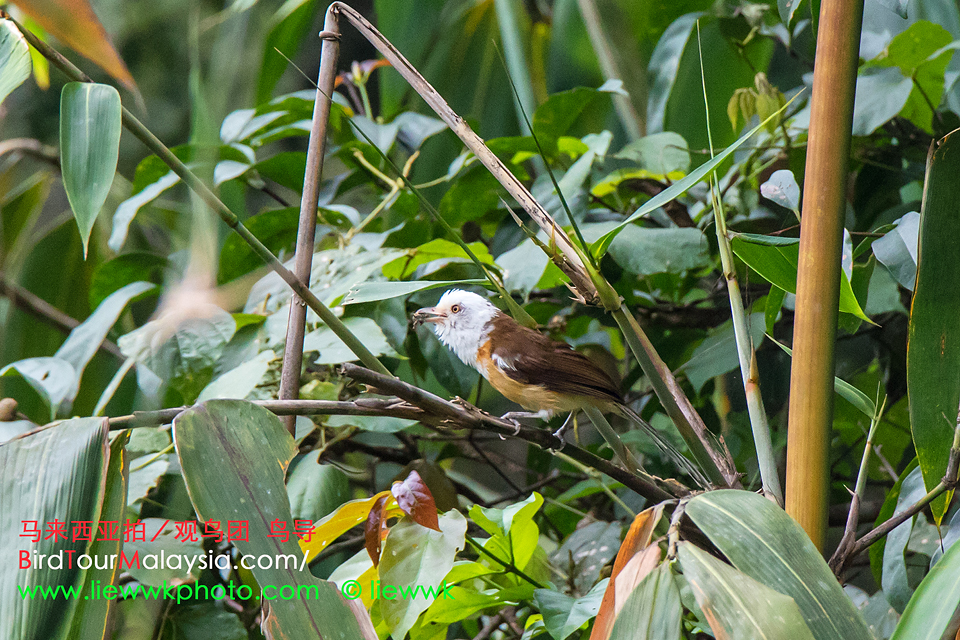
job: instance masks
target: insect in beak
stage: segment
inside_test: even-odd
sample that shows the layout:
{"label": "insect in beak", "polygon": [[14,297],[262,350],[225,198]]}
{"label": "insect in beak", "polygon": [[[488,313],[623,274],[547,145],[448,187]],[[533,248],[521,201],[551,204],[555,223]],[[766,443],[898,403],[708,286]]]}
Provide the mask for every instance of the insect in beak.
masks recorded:
{"label": "insect in beak", "polygon": [[446,314],[438,311],[434,308],[422,308],[413,313],[413,326],[416,327],[425,323],[436,323],[440,322],[446,318]]}

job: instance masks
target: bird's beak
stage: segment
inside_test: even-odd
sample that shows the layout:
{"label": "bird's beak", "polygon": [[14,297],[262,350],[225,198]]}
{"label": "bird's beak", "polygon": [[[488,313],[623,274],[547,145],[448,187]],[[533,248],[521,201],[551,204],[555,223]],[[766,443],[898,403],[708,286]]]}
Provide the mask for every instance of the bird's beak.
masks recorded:
{"label": "bird's beak", "polygon": [[422,308],[413,313],[413,319],[414,327],[424,323],[436,323],[440,322],[446,318],[446,314],[438,311],[436,308]]}

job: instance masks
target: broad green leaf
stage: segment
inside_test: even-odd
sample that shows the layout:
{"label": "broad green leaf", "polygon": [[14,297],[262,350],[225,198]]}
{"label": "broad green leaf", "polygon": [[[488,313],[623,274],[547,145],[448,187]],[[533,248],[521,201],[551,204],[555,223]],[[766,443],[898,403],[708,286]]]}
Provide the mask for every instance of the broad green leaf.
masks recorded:
{"label": "broad green leaf", "polygon": [[643,228],[632,225],[623,230],[611,244],[607,252],[616,262],[628,272],[642,276],[664,273],[678,274],[684,272],[710,266],[714,263],[709,254],[709,241],[701,230],[692,228]]}
{"label": "broad green leaf", "polygon": [[331,513],[350,499],[350,486],[346,474],[333,464],[318,463],[321,451],[317,449],[295,459],[287,476],[287,489],[294,518],[308,520],[315,522]]}
{"label": "broad green leaf", "polygon": [[276,359],[274,352],[270,349],[261,352],[255,357],[224,373],[206,386],[197,398],[197,402],[203,402],[207,400],[225,398],[244,399],[260,384],[272,361]]}
{"label": "broad green leaf", "polygon": [[336,416],[330,416],[325,423],[328,426],[332,427],[355,426],[363,430],[378,433],[395,433],[417,424],[417,420],[399,418],[391,416],[357,416],[340,415]]}
{"label": "broad green leaf", "polygon": [[230,314],[210,303],[192,309],[190,317],[185,317],[176,312],[172,311],[121,337],[118,343],[124,355],[135,360],[180,391],[187,402],[192,402],[212,378],[214,366],[236,329],[236,322]]}
{"label": "broad green leaf", "polygon": [[76,377],[76,383],[72,395],[67,397],[71,401],[75,398],[84,370],[127,305],[133,300],[156,288],[154,284],[147,282],[134,282],[116,291],[106,298],[86,320],[71,331],[66,340],[53,356],[69,362],[73,366]]}
{"label": "broad green leaf", "polygon": [[[888,602],[899,613],[903,613],[908,602],[913,593],[913,589],[909,582],[906,554],[915,521],[915,517],[902,523],[886,536],[883,551],[881,586]],[[890,517],[901,513],[923,498],[926,493],[920,468],[916,467],[901,480],[896,501],[896,507]]]}
{"label": "broad green leaf", "polygon": [[557,591],[549,589],[536,589],[534,593],[534,599],[543,617],[544,624],[549,634],[556,640],[565,640],[585,623],[597,615],[608,581],[604,579],[596,584],[590,592],[580,598],[574,598]]}
{"label": "broad green leaf", "polygon": [[60,123],[61,162],[64,187],[79,228],[86,256],[90,232],[110,190],[117,166],[121,128],[121,105],[119,93],[112,86],[90,83],[75,82],[66,84],[61,92]]}
{"label": "broad green leaf", "polygon": [[379,567],[379,575],[382,583],[408,589],[408,594],[413,594],[417,586],[421,587],[420,597],[411,596],[380,600],[380,609],[384,619],[389,626],[395,639],[402,639],[413,625],[419,615],[428,608],[435,598],[427,595],[424,590],[442,585],[442,578],[452,569],[456,553],[464,548],[467,521],[457,510],[450,510],[439,518],[440,531],[433,531],[418,524],[409,518],[404,518],[390,530],[384,542]]}
{"label": "broad green leaf", "polygon": [[[952,133],[932,147],[928,159],[923,203],[920,222],[917,277],[908,329],[907,352],[907,388],[910,412],[910,422],[917,454],[927,490],[932,490],[944,475],[956,425],[960,394],[960,289],[945,284],[960,282],[960,264],[952,238],[960,237],[960,183],[956,180],[960,167],[960,135]],[[932,502],[931,507],[936,523],[942,519],[952,491]]]}
{"label": "broad green leaf", "polygon": [[[268,569],[254,568],[253,572],[259,584],[265,586],[300,588],[310,597],[288,600],[278,596],[270,601],[271,617],[264,622],[267,631],[276,637],[305,638],[321,635],[327,640],[360,640],[361,630],[354,615],[331,584],[313,577],[302,561],[303,555],[293,534],[294,524],[284,484],[284,473],[296,452],[294,440],[270,411],[249,403],[235,400],[213,400],[188,409],[174,420],[174,439],[188,492],[199,519],[203,521],[243,521],[248,523],[247,540],[235,540],[234,544],[243,555],[288,556],[301,563],[293,566],[279,563]],[[292,536],[288,539],[271,536],[273,523],[281,523]]]}
{"label": "broad green leaf", "polygon": [[89,294],[90,308],[97,308],[108,296],[126,286],[135,282],[152,282],[157,285],[163,282],[164,269],[168,264],[168,259],[164,256],[147,252],[131,252],[119,256],[98,266],[94,272]]}
{"label": "broad green leaf", "polygon": [[[319,328],[307,334],[304,338],[303,352],[318,351],[318,357],[312,361],[316,364],[338,364],[356,360],[356,355],[324,324]],[[371,318],[355,317],[344,319],[344,325],[375,355],[397,356],[387,340],[378,324]]]}
{"label": "broad green leaf", "polygon": [[[902,485],[906,478],[918,467],[918,462],[915,458],[910,461],[893,486],[887,493],[884,502],[874,523],[874,527],[879,526],[892,517],[898,503]],[[878,585],[882,581],[883,559],[885,550],[886,538],[882,538],[869,548],[871,570]]]}
{"label": "broad green leaf", "polygon": [[[7,557],[0,567],[0,637],[12,640],[64,637],[78,601],[61,598],[24,597],[19,590],[37,587],[75,586],[82,576],[76,564],[71,568],[65,560],[60,568],[53,569],[46,562],[41,569],[32,554],[86,553],[90,543],[82,540],[72,541],[72,521],[90,521],[94,532],[104,498],[104,487],[107,469],[108,428],[106,419],[85,418],[65,421],[0,446],[0,504],[0,535],[6,541]],[[24,537],[25,529],[35,523],[41,534],[36,542],[30,537]],[[50,535],[48,523],[62,522],[61,535]]]}
{"label": "broad green leaf", "polygon": [[913,89],[913,83],[909,77],[904,77],[896,68],[879,68],[873,67],[864,69],[857,77],[852,133],[856,136],[868,136],[902,111],[908,100]]}
{"label": "broad green leaf", "polygon": [[[252,217],[244,222],[248,229],[275,254],[279,254],[282,249],[294,247],[296,241],[299,212],[299,207],[288,207],[280,209],[265,211]],[[246,242],[238,234],[231,234],[225,239],[223,247],[220,253],[218,281],[224,283],[250,272],[262,265],[262,259],[257,256]]]}
{"label": "broad green leaf", "polygon": [[0,376],[20,375],[40,396],[44,402],[49,407],[51,420],[55,419],[61,406],[74,392],[77,376],[71,364],[59,358],[51,357],[36,357],[14,362],[0,369]]}
{"label": "broad green leaf", "polygon": [[557,155],[557,141],[561,135],[566,134],[582,113],[594,100],[604,94],[598,89],[583,87],[578,87],[573,89],[552,94],[547,100],[534,111],[532,121],[533,133],[542,147],[544,153],[548,158]]}
{"label": "broad green leaf", "polygon": [[686,140],[678,134],[671,132],[662,132],[646,136],[634,142],[629,143],[613,156],[616,158],[636,161],[640,166],[654,174],[667,175],[677,172],[684,173],[689,172],[690,162],[690,155]]}
{"label": "broad green leaf", "polygon": [[799,211],[800,205],[800,189],[793,172],[787,169],[781,169],[771,174],[767,181],[760,186],[760,192],[762,196],[784,207],[794,211]]}
{"label": "broad green leaf", "polygon": [[926,131],[931,132],[934,109],[941,103],[944,87],[944,74],[953,54],[953,50],[946,47],[954,38],[946,28],[926,20],[918,20],[894,37],[880,55],[870,63],[883,67],[898,67],[902,75],[912,86],[909,97],[899,115],[907,119]]}
{"label": "broad green leaf", "polygon": [[469,279],[471,280],[441,281],[417,280],[413,281],[371,281],[363,282],[351,288],[342,301],[342,305],[357,304],[378,301],[409,295],[416,292],[437,288],[454,288],[475,285],[482,285],[486,283],[487,279]]}
{"label": "broad green leaf", "polygon": [[140,566],[133,566],[126,570],[140,583],[158,588],[164,584],[178,584],[199,579],[201,572],[198,563],[205,553],[200,537],[193,541],[177,539],[177,525],[169,520],[157,518],[141,518],[138,522],[143,523],[145,540],[132,540],[124,542],[124,549],[128,558],[136,554],[141,558],[152,556],[180,557],[180,561],[154,564],[141,562]]}
{"label": "broad green leaf", "polygon": [[720,490],[697,496],[688,504],[686,513],[738,570],[780,593],[792,597],[814,637],[824,640],[871,640],[872,636],[852,602],[845,594],[823,558],[797,523],[771,501],[750,492],[731,490]]}
{"label": "broad green leaf", "polygon": [[613,239],[627,226],[638,219],[652,212],[678,197],[705,178],[750,138],[759,131],[771,120],[779,115],[789,103],[755,127],[744,134],[723,151],[710,160],[701,165],[685,177],[646,202],[625,220],[604,235],[591,246],[591,250],[595,256],[599,257],[605,254]]}
{"label": "broad green leaf", "polygon": [[109,248],[116,252],[120,251],[127,237],[129,226],[137,212],[144,206],[154,200],[167,190],[179,183],[180,179],[174,172],[169,171],[141,189],[119,205],[113,217],[111,235],[108,241]]}
{"label": "broad green leaf", "polygon": [[[438,238],[430,241],[414,249],[407,250],[405,256],[396,259],[383,266],[383,274],[387,277],[394,280],[400,280],[410,275],[420,266],[439,260],[457,260],[463,262],[470,261],[465,251],[456,243],[443,239]],[[494,261],[486,246],[480,242],[475,242],[467,245],[482,262],[493,265]]]}
{"label": "broad green leaf", "polygon": [[458,586],[449,587],[449,598],[437,599],[429,608],[422,617],[422,623],[432,622],[449,624],[462,621],[478,612],[491,607],[508,605],[509,600],[501,597],[501,593],[494,589],[487,590],[482,592]]}
{"label": "broad green leaf", "polygon": [[[794,599],[775,590],[740,572],[687,542],[680,542],[678,552],[683,573],[717,638],[728,638],[740,640],[765,640],[775,638],[802,640],[828,637],[813,635]],[[840,597],[846,598],[839,586]]]}
{"label": "broad green leaf", "polygon": [[30,76],[32,66],[29,46],[17,28],[8,20],[1,20],[0,25],[0,103],[4,100],[7,96]]}
{"label": "broad green leaf", "polygon": [[681,631],[681,606],[680,593],[668,564],[662,564],[649,574],[632,591],[620,610],[609,636],[609,640],[679,640]]}
{"label": "broad green leaf", "polygon": [[[126,448],[130,431],[125,431],[116,437],[110,445],[109,458],[106,474],[104,502],[98,518],[102,522],[124,522],[129,471],[129,458]],[[103,638],[106,628],[108,610],[114,605],[113,601],[104,599],[89,599],[85,598],[78,601],[69,637],[98,639]],[[83,593],[90,593],[95,580],[100,585],[115,585],[120,572],[120,565],[118,561],[113,568],[100,569],[95,566],[85,572],[83,584]],[[113,541],[97,535],[95,540],[91,543],[88,552],[94,558],[118,556],[122,548],[122,541],[119,536]]]}
{"label": "broad green leaf", "polygon": [[943,636],[952,620],[960,601],[960,544],[953,544],[921,582],[907,606],[891,640],[937,640]]}
{"label": "broad green leaf", "polygon": [[[868,396],[857,388],[840,378],[835,376],[834,379],[834,387],[836,392],[842,397],[853,405],[869,418],[873,418],[876,414],[877,410],[875,402]],[[769,338],[786,353],[792,357],[792,349],[768,335]]]}
{"label": "broad green leaf", "polygon": [[896,227],[871,244],[871,248],[878,261],[883,264],[894,278],[903,286],[911,291],[915,288],[917,273],[917,254],[919,242],[920,216],[917,212],[908,212],[895,223]]}
{"label": "broad green leaf", "polygon": [[[703,341],[694,351],[689,360],[679,368],[685,373],[695,391],[699,393],[705,383],[710,379],[738,368],[739,364],[736,339],[732,321],[729,321],[708,331],[707,337]],[[763,313],[753,313],[748,318],[747,322],[753,347],[758,348],[763,340],[764,334]]]}
{"label": "broad green leaf", "polygon": [[[733,235],[731,243],[734,252],[739,258],[770,283],[790,293],[796,293],[799,252],[799,239],[738,233]],[[839,308],[841,312],[848,313],[873,324],[863,311],[854,293],[847,274],[841,273]]]}
{"label": "broad green leaf", "polygon": [[539,530],[533,518],[543,504],[543,497],[534,491],[526,500],[501,509],[485,508],[474,504],[469,513],[472,520],[492,537],[485,542],[485,547],[497,557],[510,562],[522,570],[529,563],[539,544]]}

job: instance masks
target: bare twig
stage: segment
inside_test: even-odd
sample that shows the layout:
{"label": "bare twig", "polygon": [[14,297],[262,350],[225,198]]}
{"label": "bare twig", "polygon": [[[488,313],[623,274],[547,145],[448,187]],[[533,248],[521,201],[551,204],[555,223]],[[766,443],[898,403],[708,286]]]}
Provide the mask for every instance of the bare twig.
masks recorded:
{"label": "bare twig", "polygon": [[[0,270],[0,294],[10,299],[15,306],[46,323],[68,334],[81,323],[64,313],[38,296],[26,289],[8,280]],[[104,339],[99,348],[124,361],[124,357],[119,348],[114,342]]]}

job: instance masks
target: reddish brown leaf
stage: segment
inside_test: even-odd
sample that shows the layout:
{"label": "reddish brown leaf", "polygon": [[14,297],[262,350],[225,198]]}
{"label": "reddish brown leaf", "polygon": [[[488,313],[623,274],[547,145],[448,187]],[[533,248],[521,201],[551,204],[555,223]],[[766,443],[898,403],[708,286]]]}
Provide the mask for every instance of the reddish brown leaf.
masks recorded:
{"label": "reddish brown leaf", "polygon": [[436,531],[440,531],[436,505],[431,492],[417,471],[411,471],[407,478],[402,482],[394,483],[391,490],[401,509],[420,525]]}
{"label": "reddish brown leaf", "polygon": [[381,553],[381,546],[388,517],[387,515],[386,504],[389,497],[385,495],[377,499],[370,511],[365,522],[365,547],[375,567],[378,566]]}
{"label": "reddish brown leaf", "polygon": [[[664,505],[660,504],[649,508],[637,515],[630,527],[617,555],[591,634],[590,640],[608,640],[616,618],[616,594],[617,590],[616,583],[617,577],[637,554],[642,552],[650,545],[654,529],[661,517]],[[638,566],[638,572],[643,570]],[[631,574],[638,573],[631,570]],[[647,563],[643,563],[644,569]]]}
{"label": "reddish brown leaf", "polygon": [[48,33],[95,63],[139,97],[139,93],[135,82],[129,71],[110,41],[106,32],[87,0],[17,0],[14,4],[30,17]]}

